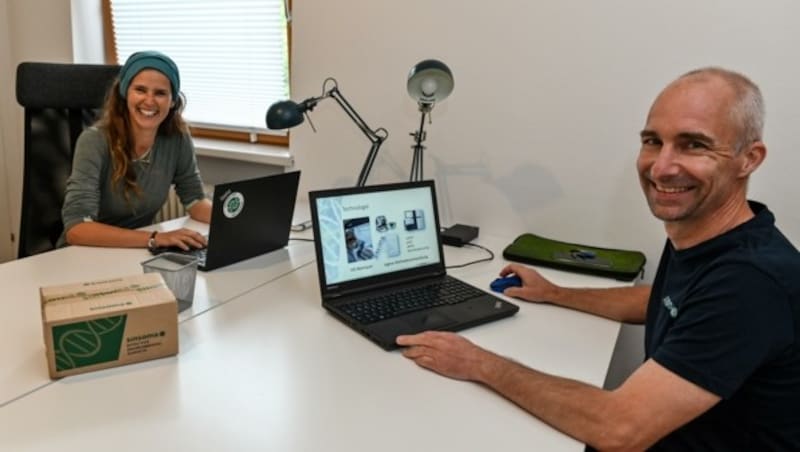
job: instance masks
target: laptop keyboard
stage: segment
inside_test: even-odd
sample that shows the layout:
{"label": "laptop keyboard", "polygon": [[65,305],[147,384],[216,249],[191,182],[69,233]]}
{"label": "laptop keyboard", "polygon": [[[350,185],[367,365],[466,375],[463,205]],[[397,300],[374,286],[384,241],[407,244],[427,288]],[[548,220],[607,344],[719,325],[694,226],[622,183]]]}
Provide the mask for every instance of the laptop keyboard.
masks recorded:
{"label": "laptop keyboard", "polygon": [[367,299],[357,300],[339,307],[345,313],[363,324],[368,324],[388,319],[412,312],[443,305],[456,304],[485,294],[485,292],[452,278],[444,278],[430,284],[403,289],[377,296],[371,296]]}
{"label": "laptop keyboard", "polygon": [[203,248],[201,249],[192,249],[188,251],[184,251],[184,254],[196,256],[198,260],[198,265],[203,266],[205,265],[207,253],[207,248]]}

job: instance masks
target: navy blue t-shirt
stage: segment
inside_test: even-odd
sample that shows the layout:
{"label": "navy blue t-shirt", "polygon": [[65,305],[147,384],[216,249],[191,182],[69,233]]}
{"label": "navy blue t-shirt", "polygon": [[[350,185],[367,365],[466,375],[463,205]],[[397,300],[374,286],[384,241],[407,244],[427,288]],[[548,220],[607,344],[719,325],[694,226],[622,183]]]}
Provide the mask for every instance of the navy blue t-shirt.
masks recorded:
{"label": "navy blue t-shirt", "polygon": [[726,233],[688,249],[676,251],[668,240],[654,281],[648,307],[645,337],[646,356],[683,378],[721,397],[721,401],[705,413],[659,441],[651,450],[696,451],[721,451],[800,450],[800,254],[774,225],[774,217],[764,205],[750,201],[754,218]]}

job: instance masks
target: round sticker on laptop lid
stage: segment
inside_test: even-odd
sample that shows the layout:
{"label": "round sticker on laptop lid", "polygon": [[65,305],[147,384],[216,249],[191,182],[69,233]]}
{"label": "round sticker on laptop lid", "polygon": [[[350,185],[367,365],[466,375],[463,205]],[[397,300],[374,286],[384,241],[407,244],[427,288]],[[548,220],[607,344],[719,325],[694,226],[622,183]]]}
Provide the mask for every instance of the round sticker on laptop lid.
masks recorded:
{"label": "round sticker on laptop lid", "polygon": [[239,192],[231,192],[223,201],[223,214],[228,218],[234,218],[239,215],[242,211],[244,206],[245,200],[243,195]]}

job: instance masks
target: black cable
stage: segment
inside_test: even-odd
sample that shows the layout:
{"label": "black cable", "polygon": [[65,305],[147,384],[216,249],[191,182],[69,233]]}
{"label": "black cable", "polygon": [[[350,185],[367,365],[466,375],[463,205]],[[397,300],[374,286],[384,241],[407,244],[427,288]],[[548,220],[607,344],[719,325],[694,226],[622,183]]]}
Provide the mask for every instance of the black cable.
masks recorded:
{"label": "black cable", "polygon": [[309,220],[290,226],[290,230],[294,232],[301,232],[310,229],[312,226],[312,222]]}
{"label": "black cable", "polygon": [[314,242],[314,239],[302,238],[300,238],[290,237],[289,240],[299,241]]}
{"label": "black cable", "polygon": [[484,250],[489,253],[490,257],[480,259],[462,264],[454,265],[450,266],[446,266],[446,269],[462,268],[473,264],[490,261],[494,259],[494,253],[489,249],[483,246],[476,244],[471,243],[467,243],[463,246],[469,246],[479,248]]}

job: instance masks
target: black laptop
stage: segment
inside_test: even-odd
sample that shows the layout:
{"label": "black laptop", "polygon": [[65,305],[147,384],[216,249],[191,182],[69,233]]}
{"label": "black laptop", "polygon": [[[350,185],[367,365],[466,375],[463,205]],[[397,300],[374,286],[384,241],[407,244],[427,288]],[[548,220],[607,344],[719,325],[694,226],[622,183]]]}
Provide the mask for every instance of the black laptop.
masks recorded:
{"label": "black laptop", "polygon": [[309,192],[315,242],[316,258],[323,306],[339,319],[386,350],[397,348],[395,338],[402,334],[411,334],[428,330],[459,330],[513,315],[520,309],[515,305],[447,275],[445,268],[434,185],[433,181],[394,184],[316,191]]}
{"label": "black laptop", "polygon": [[168,251],[196,255],[199,260],[198,269],[208,271],[263,254],[287,246],[299,182],[300,171],[291,172],[216,185],[214,189],[212,212],[207,247],[199,250],[184,251],[176,247],[162,247],[151,251],[154,255]]}

